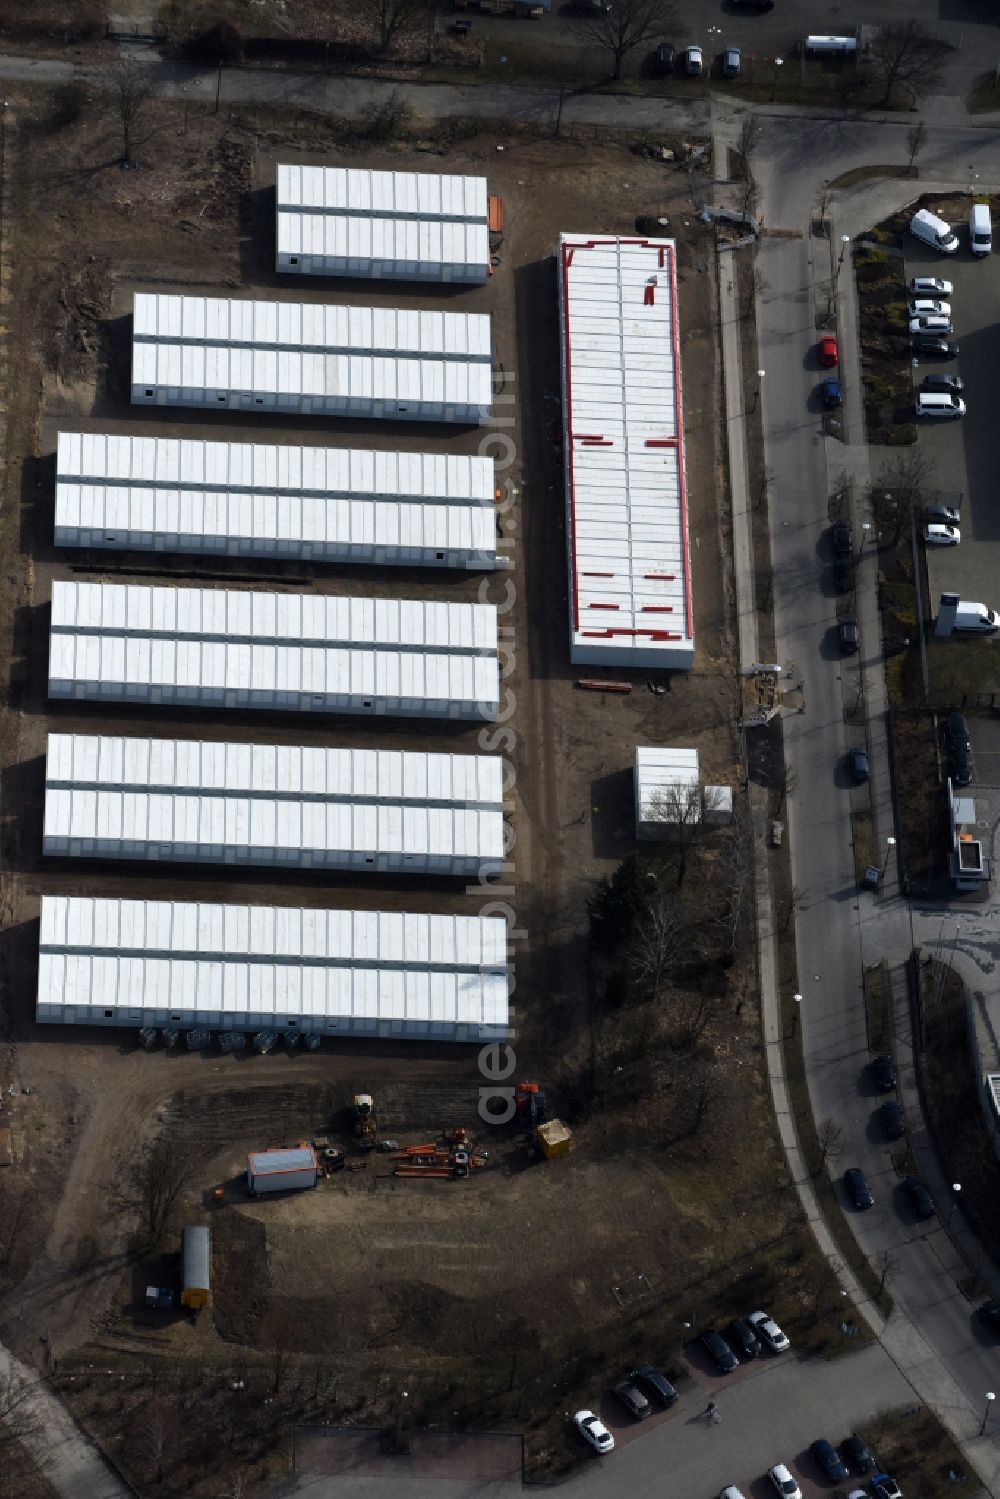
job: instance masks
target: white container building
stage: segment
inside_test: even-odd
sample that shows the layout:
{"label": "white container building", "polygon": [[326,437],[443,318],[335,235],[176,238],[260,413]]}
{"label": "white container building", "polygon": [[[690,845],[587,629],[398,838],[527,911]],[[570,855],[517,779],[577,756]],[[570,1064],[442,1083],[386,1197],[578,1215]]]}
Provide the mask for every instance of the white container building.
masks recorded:
{"label": "white container building", "polygon": [[43,1023],[250,1031],[263,1029],[343,1036],[374,1036],[424,1040],[481,1041],[506,1038],[508,1014],[507,926],[500,918],[53,896],[42,897],[36,1018]]}
{"label": "white container building", "polygon": [[475,456],[385,452],[85,433],[59,433],[57,454],[55,543],[62,546],[407,566],[491,568],[496,566],[495,472],[492,458]]}
{"label": "white container building", "polygon": [[142,586],[56,581],[52,588],[49,676],[49,697],[219,708],[480,719],[496,717],[499,689],[496,608],[491,605],[420,600],[405,601],[256,591]]}
{"label": "white container building", "polygon": [[677,826],[702,822],[702,804],[698,750],[693,748],[635,747],[634,788],[636,835],[639,839],[669,839]]}
{"label": "white container building", "polygon": [[251,1152],[247,1158],[246,1184],[250,1195],[310,1189],[316,1186],[319,1180],[319,1170],[315,1150],[308,1145],[293,1148]]}
{"label": "white container building", "polygon": [[310,415],[417,420],[477,424],[487,420],[492,403],[492,366],[489,316],[484,314],[354,307],[161,294],[136,293],[133,318],[132,401],[136,404],[280,412]]}
{"label": "white container building", "polygon": [[694,661],[694,628],[685,471],[675,245],[673,241],[562,234],[558,257],[569,578],[571,660],[574,664],[642,669],[689,669]]}
{"label": "white container building", "polygon": [[49,734],[47,752],[43,853],[54,856],[161,861],[483,877],[497,873],[504,861],[503,768],[500,757],[101,736]]}
{"label": "white container building", "polygon": [[488,191],[485,178],[314,166],[278,165],[276,183],[276,268],[279,272],[450,283],[483,283],[489,275]]}

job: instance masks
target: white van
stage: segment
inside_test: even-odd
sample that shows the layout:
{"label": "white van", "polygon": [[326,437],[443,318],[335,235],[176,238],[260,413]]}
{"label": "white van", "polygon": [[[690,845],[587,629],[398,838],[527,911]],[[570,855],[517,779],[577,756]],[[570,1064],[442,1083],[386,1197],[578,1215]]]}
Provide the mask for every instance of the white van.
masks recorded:
{"label": "white van", "polygon": [[921,241],[942,253],[949,254],[955,253],[958,248],[958,240],[949,225],[928,210],[922,208],[913,216],[910,226],[910,232]]}
{"label": "white van", "polygon": [[920,390],[917,394],[915,404],[916,417],[939,418],[962,417],[966,411],[966,404],[960,396],[951,392],[937,392]]}
{"label": "white van", "polygon": [[858,45],[856,38],[852,37],[835,35],[809,35],[804,39],[803,48],[807,54],[822,55],[850,55],[856,53]]}
{"label": "white van", "polygon": [[992,633],[1000,629],[1000,618],[995,611],[978,602],[968,602],[963,600],[958,605],[952,630],[970,633]]}
{"label": "white van", "polygon": [[969,223],[970,248],[973,255],[981,256],[990,254],[992,249],[992,233],[989,203],[976,203],[971,207]]}

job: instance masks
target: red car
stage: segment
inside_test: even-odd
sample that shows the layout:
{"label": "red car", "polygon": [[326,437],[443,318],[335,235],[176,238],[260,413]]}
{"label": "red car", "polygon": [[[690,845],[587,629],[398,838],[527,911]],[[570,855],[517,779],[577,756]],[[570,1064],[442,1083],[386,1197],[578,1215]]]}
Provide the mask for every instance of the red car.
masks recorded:
{"label": "red car", "polygon": [[836,336],[831,335],[824,335],[819,342],[819,362],[822,367],[832,368],[838,366],[838,348]]}

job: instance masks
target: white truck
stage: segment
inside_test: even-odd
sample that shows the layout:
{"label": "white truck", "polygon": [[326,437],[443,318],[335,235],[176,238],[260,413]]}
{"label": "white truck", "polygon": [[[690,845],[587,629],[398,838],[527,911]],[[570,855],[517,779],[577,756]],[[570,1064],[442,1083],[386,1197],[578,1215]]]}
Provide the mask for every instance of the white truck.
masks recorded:
{"label": "white truck", "polygon": [[963,600],[957,605],[953,626],[954,632],[977,633],[992,633],[1000,629],[1000,617],[997,612],[982,603]]}

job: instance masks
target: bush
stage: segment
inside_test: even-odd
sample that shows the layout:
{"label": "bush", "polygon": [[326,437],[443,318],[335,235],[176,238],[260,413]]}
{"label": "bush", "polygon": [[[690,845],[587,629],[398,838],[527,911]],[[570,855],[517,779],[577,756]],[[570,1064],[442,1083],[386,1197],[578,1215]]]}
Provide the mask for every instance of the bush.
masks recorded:
{"label": "bush", "polygon": [[883,308],[884,319],[889,327],[900,332],[908,330],[909,316],[907,306],[901,303],[890,303]]}
{"label": "bush", "polygon": [[907,445],[917,442],[917,428],[915,423],[900,423],[888,431],[884,441],[889,445]]}
{"label": "bush", "polygon": [[878,227],[871,231],[870,237],[882,244],[895,244],[896,236],[892,231]]}
{"label": "bush", "polygon": [[370,140],[386,140],[405,133],[410,125],[412,114],[410,107],[399,93],[394,90],[382,100],[368,105],[362,113],[362,131]]}

